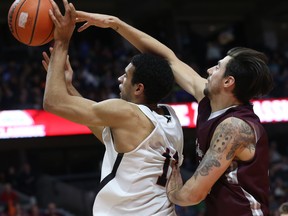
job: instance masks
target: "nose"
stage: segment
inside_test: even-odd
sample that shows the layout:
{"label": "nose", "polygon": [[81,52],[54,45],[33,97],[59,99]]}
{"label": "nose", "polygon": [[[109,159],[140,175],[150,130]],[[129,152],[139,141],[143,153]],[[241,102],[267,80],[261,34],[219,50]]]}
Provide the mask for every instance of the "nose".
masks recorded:
{"label": "nose", "polygon": [[123,81],[124,74],[122,75],[119,77],[118,76],[118,80],[121,84]]}
{"label": "nose", "polygon": [[211,67],[207,69],[207,74],[210,75],[212,74],[212,71],[213,67]]}

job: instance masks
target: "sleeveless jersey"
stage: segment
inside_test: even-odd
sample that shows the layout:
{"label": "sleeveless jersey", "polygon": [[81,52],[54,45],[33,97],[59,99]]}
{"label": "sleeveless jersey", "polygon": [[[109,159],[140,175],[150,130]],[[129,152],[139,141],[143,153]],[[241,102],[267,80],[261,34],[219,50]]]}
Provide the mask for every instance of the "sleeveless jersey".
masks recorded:
{"label": "sleeveless jersey", "polygon": [[93,207],[93,216],[100,216],[104,215],[117,216],[129,215],[133,216],[137,215],[146,216],[172,216],[176,215],[174,205],[168,199],[166,192],[166,184],[171,174],[172,168],[170,164],[172,160],[178,160],[179,166],[183,162],[183,133],[181,125],[172,107],[165,105],[161,105],[167,111],[167,115],[160,115],[143,105],[138,105],[139,109],[151,120],[155,127],[149,136],[141,142],[137,148],[127,153],[117,153],[115,150],[110,128],[106,127],[103,132],[103,139],[106,149],[103,161],[101,173],[101,181],[96,196]]}
{"label": "sleeveless jersey", "polygon": [[205,201],[207,208],[207,215],[212,216],[265,216],[269,215],[268,201],[269,189],[269,176],[268,172],[269,166],[269,147],[268,138],[266,132],[261,124],[259,119],[253,110],[253,105],[241,105],[227,109],[224,113],[209,120],[208,119],[211,113],[210,101],[206,97],[199,103],[198,112],[196,137],[197,135],[196,148],[199,164],[208,149],[214,132],[217,126],[225,119],[231,117],[235,117],[243,120],[253,128],[256,138],[256,147],[255,156],[249,161],[243,162],[245,161],[234,160],[227,170],[213,186]]}

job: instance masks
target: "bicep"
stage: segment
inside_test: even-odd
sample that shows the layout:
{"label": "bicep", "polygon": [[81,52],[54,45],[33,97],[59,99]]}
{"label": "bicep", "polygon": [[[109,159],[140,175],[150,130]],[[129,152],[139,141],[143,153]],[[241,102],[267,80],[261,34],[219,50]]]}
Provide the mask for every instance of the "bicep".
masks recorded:
{"label": "bicep", "polygon": [[207,196],[207,194],[215,183],[225,172],[229,167],[234,159],[238,160],[242,158],[250,159],[254,156],[254,152],[252,146],[254,146],[255,138],[253,130],[247,123],[242,120],[237,118],[232,117],[226,119],[217,126],[211,140],[209,148],[193,176],[193,180],[197,186],[198,190],[202,190]]}
{"label": "bicep", "polygon": [[77,123],[88,126],[89,128],[93,128],[93,130],[98,129],[102,127],[108,126],[112,127],[120,123],[125,117],[125,112],[124,110],[129,108],[128,103],[122,100],[118,99],[105,100],[98,103],[94,101],[85,98],[74,96],[62,97],[62,101],[54,102],[53,105],[46,105],[46,110],[57,115],[74,122]]}

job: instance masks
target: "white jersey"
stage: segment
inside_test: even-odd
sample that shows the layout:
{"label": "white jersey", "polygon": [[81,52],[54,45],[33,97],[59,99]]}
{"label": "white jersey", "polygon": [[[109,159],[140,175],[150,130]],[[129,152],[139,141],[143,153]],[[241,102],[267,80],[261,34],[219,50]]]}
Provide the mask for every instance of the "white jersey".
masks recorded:
{"label": "white jersey", "polygon": [[172,169],[171,164],[171,160],[178,160],[179,166],[183,163],[183,133],[181,125],[172,107],[165,105],[160,106],[167,107],[165,115],[160,115],[143,105],[137,105],[141,110],[155,125],[154,129],[148,137],[140,143],[138,147],[132,151],[127,153],[117,153],[115,150],[113,140],[111,135],[110,128],[106,127],[103,132],[103,141],[106,147],[106,150],[103,161],[101,175],[101,181],[96,196],[93,207],[93,216],[100,216],[107,215],[112,216],[129,215],[134,216],[138,215],[145,216],[176,216],[174,205],[168,199],[166,192],[166,184],[171,174]]}

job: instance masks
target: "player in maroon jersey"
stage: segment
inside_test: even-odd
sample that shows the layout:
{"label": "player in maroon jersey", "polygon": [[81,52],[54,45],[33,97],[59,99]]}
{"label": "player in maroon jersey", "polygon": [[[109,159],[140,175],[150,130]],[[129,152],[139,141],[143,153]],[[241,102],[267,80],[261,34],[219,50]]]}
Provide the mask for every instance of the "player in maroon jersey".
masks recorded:
{"label": "player in maroon jersey", "polygon": [[207,208],[207,215],[220,216],[261,216],[269,214],[268,201],[269,180],[268,173],[268,139],[266,133],[253,109],[250,99],[264,95],[272,89],[273,83],[272,77],[268,67],[266,57],[263,53],[247,48],[235,48],[230,50],[224,58],[219,60],[217,65],[207,70],[208,78],[203,78],[192,68],[177,58],[173,51],[157,40],[133,27],[116,17],[107,15],[89,13],[77,11],[78,21],[86,21],[84,25],[80,27],[79,32],[92,25],[104,28],[112,28],[125,38],[139,50],[145,53],[152,53],[162,56],[168,60],[173,70],[177,82],[182,88],[195,97],[199,104],[197,127],[197,152],[199,165],[193,176],[183,185],[179,169],[174,169],[167,191],[170,200],[176,204],[182,206],[195,205],[205,199]]}

